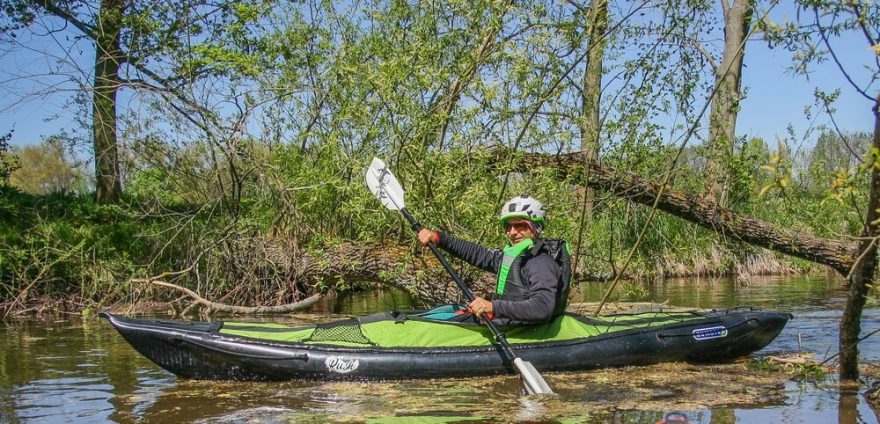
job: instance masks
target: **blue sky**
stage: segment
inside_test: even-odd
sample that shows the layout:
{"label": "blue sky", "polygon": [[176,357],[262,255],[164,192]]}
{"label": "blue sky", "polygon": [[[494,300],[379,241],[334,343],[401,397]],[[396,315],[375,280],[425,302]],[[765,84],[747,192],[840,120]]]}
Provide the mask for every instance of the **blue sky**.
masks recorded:
{"label": "blue sky", "polygon": [[[810,125],[805,116],[804,108],[815,104],[814,93],[817,88],[829,92],[839,88],[842,94],[835,104],[838,111],[834,118],[840,128],[845,131],[873,132],[874,118],[871,111],[872,103],[849,85],[836,65],[830,61],[812,67],[813,71],[808,78],[803,75],[796,75],[788,69],[793,65],[790,53],[782,49],[769,50],[764,41],[751,41],[746,52],[743,86],[747,88],[746,99],[742,102],[737,124],[737,135],[756,136],[764,138],[771,147],[775,147],[775,136],[785,137],[787,124],[791,123],[800,136]],[[863,37],[851,33],[832,44],[841,59],[862,85],[869,81],[870,73],[860,65],[871,65],[870,60],[874,54]],[[814,121],[815,125],[831,123],[824,113]],[[866,92],[876,95],[880,88],[876,84]],[[816,140],[814,136],[808,142]]]}
{"label": "blue sky", "polygon": [[[840,87],[842,95],[836,104],[838,112],[835,118],[840,128],[846,131],[872,132],[873,116],[870,111],[871,103],[848,85],[835,65],[830,61],[813,66],[813,72],[808,79],[802,75],[794,75],[788,68],[792,65],[791,54],[782,49],[769,50],[765,42],[756,39],[749,42],[746,52],[743,86],[748,92],[741,106],[737,127],[737,135],[763,138],[774,149],[776,137],[786,137],[786,127],[794,126],[797,137],[802,137],[809,126],[829,123],[828,118],[823,114],[812,122],[805,119],[804,108],[814,104],[813,94],[817,87],[828,92]],[[56,44],[44,39],[26,40],[33,49],[0,53],[0,134],[15,129],[11,144],[23,145],[41,142],[43,138],[67,129],[76,129],[77,111],[68,104],[78,90],[76,79],[88,81],[92,59],[85,45],[83,50],[62,51]],[[869,80],[870,72],[859,68],[859,64],[872,65],[873,53],[861,35],[852,34],[834,43],[835,48],[851,70],[856,70],[857,81],[863,83]],[[45,58],[45,50],[70,64],[82,64],[83,69],[69,75],[47,75],[54,62]],[[42,81],[38,84],[16,76],[39,75]],[[818,134],[813,134],[808,139],[794,140],[795,144],[810,144]],[[878,87],[869,88],[868,93],[877,93]],[[45,92],[45,95],[28,95],[35,92]],[[119,100],[124,103],[128,99],[123,96]]]}
{"label": "blue sky", "polygon": [[[4,134],[13,129],[12,145],[23,145],[39,143],[44,137],[55,135],[65,129],[78,128],[76,113],[69,103],[75,98],[79,85],[76,80],[89,81],[94,54],[89,52],[90,45],[83,43],[83,49],[62,50],[56,42],[44,37],[32,38],[26,30],[19,35],[19,41],[29,49],[20,48],[0,53],[0,133]],[[68,65],[63,74],[53,74],[52,69],[63,69],[55,63],[60,60]]]}

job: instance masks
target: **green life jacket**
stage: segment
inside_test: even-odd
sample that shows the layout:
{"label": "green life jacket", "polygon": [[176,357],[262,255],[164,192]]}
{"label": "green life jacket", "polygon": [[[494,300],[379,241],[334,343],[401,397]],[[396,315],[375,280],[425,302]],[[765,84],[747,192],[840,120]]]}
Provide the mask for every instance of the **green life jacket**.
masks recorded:
{"label": "green life jacket", "polygon": [[[534,246],[534,240],[527,238],[514,245],[508,245],[503,250],[503,256],[502,263],[499,269],[498,278],[496,285],[496,296],[504,296],[509,274],[511,269],[519,256],[528,249]],[[519,272],[515,273],[515,277],[519,277]]]}
{"label": "green life jacket", "polygon": [[514,245],[509,245],[504,248],[502,263],[499,269],[494,299],[515,300],[525,300],[527,293],[527,286],[522,275],[522,266],[529,257],[539,255],[542,251],[549,254],[560,267],[560,277],[557,287],[554,312],[555,317],[565,312],[570,292],[570,282],[572,273],[571,260],[571,251],[569,245],[565,240],[553,239],[540,239],[536,242],[531,239],[526,239]]}

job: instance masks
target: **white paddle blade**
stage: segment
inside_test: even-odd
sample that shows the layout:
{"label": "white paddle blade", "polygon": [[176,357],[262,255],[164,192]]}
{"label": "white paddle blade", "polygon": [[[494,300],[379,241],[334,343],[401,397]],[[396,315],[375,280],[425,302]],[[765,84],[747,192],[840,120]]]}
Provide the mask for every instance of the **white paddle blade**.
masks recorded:
{"label": "white paddle blade", "polygon": [[382,203],[387,208],[391,210],[399,210],[405,207],[404,200],[404,191],[397,180],[381,159],[374,157],[366,174],[366,183],[371,191]]}
{"label": "white paddle blade", "polygon": [[522,359],[518,357],[514,359],[514,364],[520,373],[526,390],[529,395],[540,394],[555,394],[540,374],[530,362],[523,361]]}

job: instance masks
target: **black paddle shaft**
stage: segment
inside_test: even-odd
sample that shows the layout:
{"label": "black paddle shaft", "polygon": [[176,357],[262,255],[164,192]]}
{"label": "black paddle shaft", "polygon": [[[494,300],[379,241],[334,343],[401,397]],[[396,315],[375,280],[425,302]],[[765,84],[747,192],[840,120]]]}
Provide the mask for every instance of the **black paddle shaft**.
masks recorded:
{"label": "black paddle shaft", "polygon": [[[433,242],[429,242],[428,246],[432,252],[463,293],[470,303],[477,298],[448,262],[438,248]],[[516,357],[504,334],[497,327],[494,322],[484,315],[483,320],[490,329],[494,335],[499,344],[503,349],[509,360],[513,361]],[[409,212],[405,208],[401,208],[400,211],[417,234],[421,231],[422,227]]]}

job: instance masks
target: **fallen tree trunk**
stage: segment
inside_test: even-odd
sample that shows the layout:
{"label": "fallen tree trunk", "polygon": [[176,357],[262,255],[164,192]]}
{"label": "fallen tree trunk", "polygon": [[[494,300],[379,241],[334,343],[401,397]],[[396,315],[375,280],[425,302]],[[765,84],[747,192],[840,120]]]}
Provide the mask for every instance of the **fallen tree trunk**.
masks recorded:
{"label": "fallen tree trunk", "polygon": [[[594,160],[588,160],[583,153],[562,154],[558,155],[525,153],[515,165],[516,170],[532,169],[536,167],[545,167],[557,170],[561,178],[569,176],[585,176],[584,184],[589,187],[606,191],[618,197],[653,207],[659,193],[658,209],[731,238],[761,247],[828,266],[845,276],[856,261],[858,244],[825,239],[805,233],[778,227],[773,224],[719,206],[714,202],[666,187],[662,191],[659,183],[645,180],[633,174],[623,172]],[[511,157],[502,153],[496,157],[503,158]]]}

